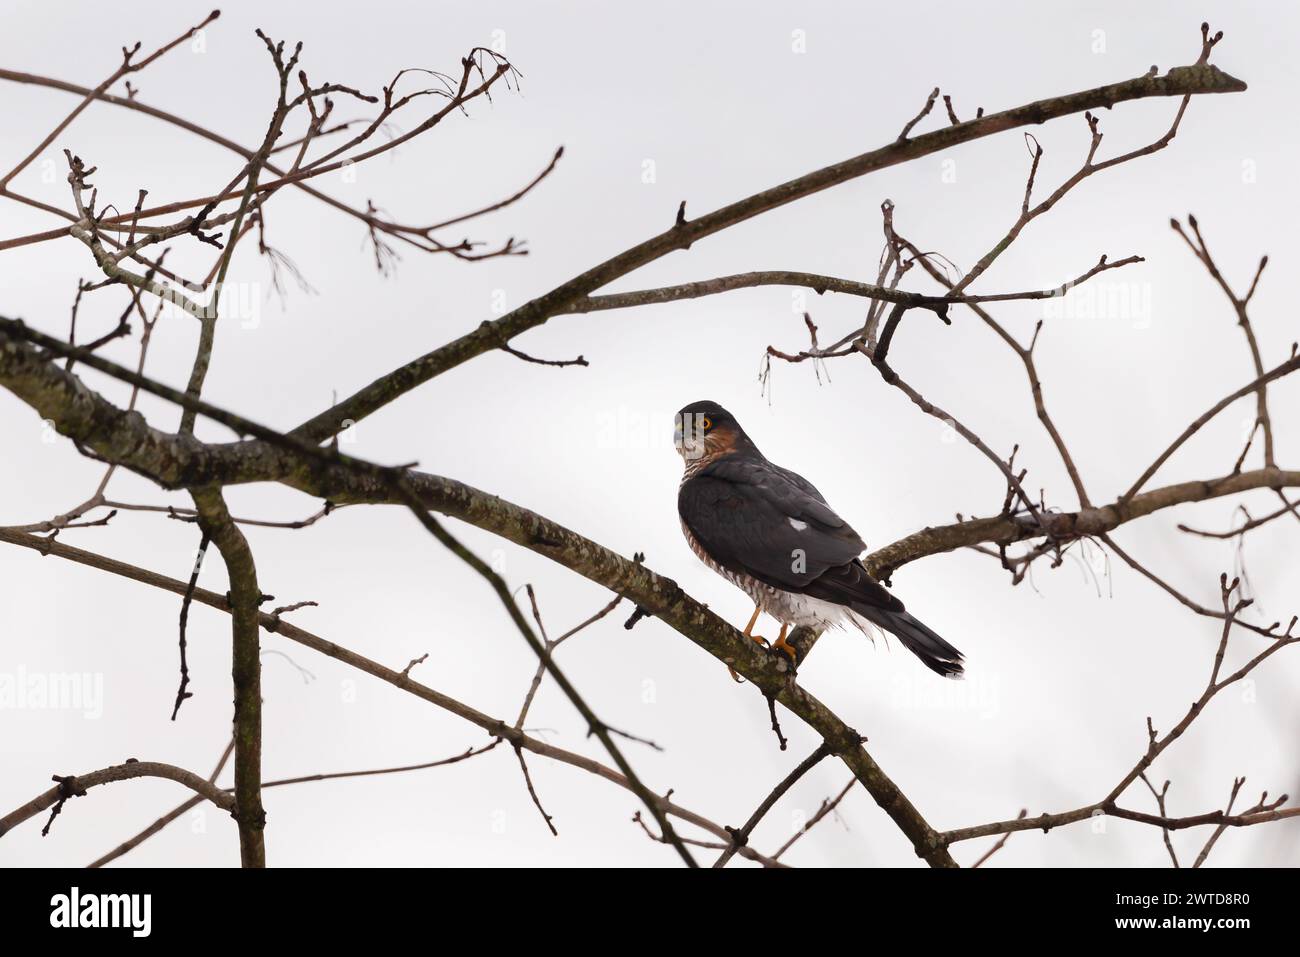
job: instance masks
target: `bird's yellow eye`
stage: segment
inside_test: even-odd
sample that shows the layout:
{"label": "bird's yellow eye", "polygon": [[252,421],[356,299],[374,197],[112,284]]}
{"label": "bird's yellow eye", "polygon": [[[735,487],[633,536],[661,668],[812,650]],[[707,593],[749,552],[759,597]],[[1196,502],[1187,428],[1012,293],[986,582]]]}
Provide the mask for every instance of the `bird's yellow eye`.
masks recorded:
{"label": "bird's yellow eye", "polygon": [[712,420],[707,416],[701,416],[699,424],[702,430],[707,431],[713,427]]}

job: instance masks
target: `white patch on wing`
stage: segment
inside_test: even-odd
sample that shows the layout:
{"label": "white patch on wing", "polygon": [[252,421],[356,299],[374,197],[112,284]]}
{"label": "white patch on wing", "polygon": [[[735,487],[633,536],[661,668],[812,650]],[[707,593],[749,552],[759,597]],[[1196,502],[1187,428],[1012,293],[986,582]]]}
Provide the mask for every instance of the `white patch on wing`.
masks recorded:
{"label": "white patch on wing", "polygon": [[808,527],[806,523],[791,517],[788,520],[790,525],[797,531],[803,531]]}

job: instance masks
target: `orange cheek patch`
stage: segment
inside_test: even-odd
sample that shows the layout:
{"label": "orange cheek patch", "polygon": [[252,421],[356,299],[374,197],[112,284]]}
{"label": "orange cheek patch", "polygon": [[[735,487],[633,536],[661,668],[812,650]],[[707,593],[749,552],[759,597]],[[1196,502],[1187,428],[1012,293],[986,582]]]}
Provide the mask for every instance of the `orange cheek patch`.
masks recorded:
{"label": "orange cheek patch", "polygon": [[734,450],[736,439],[736,433],[734,429],[722,427],[716,427],[707,434],[706,445],[710,452],[722,453]]}

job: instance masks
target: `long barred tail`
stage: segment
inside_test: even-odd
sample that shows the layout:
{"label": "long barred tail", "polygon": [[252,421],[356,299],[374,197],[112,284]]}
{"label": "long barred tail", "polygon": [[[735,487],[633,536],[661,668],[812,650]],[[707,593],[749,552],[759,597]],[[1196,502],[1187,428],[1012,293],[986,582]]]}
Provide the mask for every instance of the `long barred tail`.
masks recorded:
{"label": "long barred tail", "polygon": [[850,606],[854,612],[874,624],[896,636],[904,646],[919,658],[928,668],[945,677],[960,678],[964,676],[963,659],[961,652],[909,613],[905,611],[894,611],[857,603]]}

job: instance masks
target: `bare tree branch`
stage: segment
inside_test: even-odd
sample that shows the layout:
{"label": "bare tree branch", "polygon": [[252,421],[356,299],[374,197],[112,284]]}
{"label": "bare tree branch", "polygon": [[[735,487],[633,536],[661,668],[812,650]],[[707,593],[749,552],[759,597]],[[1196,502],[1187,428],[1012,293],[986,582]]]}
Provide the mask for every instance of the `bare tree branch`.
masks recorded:
{"label": "bare tree branch", "polygon": [[92,788],[110,783],[145,777],[165,778],[180,783],[222,809],[234,814],[235,802],[231,797],[197,774],[172,765],[154,762],[141,762],[134,759],[122,764],[75,776],[61,778],[55,777],[60,783],[0,819],[0,837],[17,826],[49,809],[59,807],[70,798],[84,795]]}
{"label": "bare tree branch", "polygon": [[293,430],[296,437],[319,442],[337,433],[346,422],[358,422],[417,386],[541,324],[571,307],[577,301],[629,272],[731,226],[849,180],[999,132],[1121,102],[1149,97],[1184,96],[1245,90],[1245,84],[1210,65],[1200,62],[1192,66],[1174,68],[1162,77],[1152,74],[1082,92],[1046,99],[897,142],[791,180],[671,228],[611,258],[511,312],[383,376]]}

